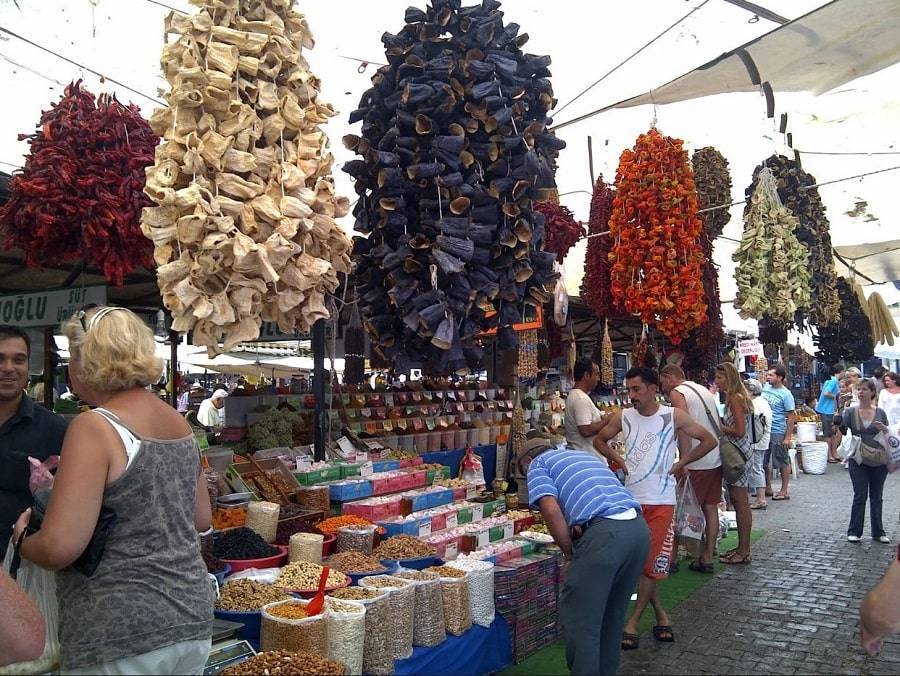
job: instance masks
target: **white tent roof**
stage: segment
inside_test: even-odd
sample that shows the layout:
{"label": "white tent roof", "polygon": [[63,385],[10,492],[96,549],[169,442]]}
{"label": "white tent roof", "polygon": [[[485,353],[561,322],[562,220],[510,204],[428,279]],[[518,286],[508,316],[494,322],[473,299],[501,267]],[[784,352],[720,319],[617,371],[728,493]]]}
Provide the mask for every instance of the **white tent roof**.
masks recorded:
{"label": "white tent roof", "polygon": [[[270,377],[288,378],[302,372],[313,372],[313,359],[306,357],[273,357],[265,355],[254,355],[246,352],[228,353],[210,358],[203,352],[186,357],[181,363],[192,367],[191,372],[206,370],[227,374],[248,376],[259,375]],[[335,359],[334,365],[337,372],[341,373],[344,369],[344,359]],[[325,359],[325,370],[331,370],[331,360]]]}

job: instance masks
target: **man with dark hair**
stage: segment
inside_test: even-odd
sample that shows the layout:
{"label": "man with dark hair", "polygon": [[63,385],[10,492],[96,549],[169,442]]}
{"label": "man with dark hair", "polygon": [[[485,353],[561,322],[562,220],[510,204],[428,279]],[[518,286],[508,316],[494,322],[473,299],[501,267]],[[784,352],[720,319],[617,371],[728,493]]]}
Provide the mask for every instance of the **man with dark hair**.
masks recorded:
{"label": "man with dark hair", "polygon": [[[19,515],[33,503],[29,485],[29,456],[42,461],[60,452],[67,424],[63,419],[37,404],[25,394],[29,373],[30,341],[24,331],[14,326],[0,324],[0,533],[9,534]],[[9,538],[0,535],[0,558],[5,554]]]}
{"label": "man with dark hair", "polygon": [[[659,381],[655,371],[645,368],[633,368],[626,373],[625,382],[633,407],[614,414],[597,436],[594,443],[600,453],[623,467],[626,474],[625,486],[639,503],[650,531],[650,548],[641,578],[636,606],[625,627],[622,639],[622,649],[635,649],[639,646],[638,623],[649,602],[654,606],[657,622],[653,629],[653,637],[659,642],[674,642],[674,633],[668,616],[660,600],[657,583],[667,576],[675,539],[673,525],[676,500],[675,479],[683,475],[685,466],[711,452],[717,443],[715,437],[683,411],[659,404],[657,398]],[[680,433],[701,443],[675,463],[676,439]],[[606,443],[624,429],[626,456],[613,451]]]}
{"label": "man with dark hair", "polygon": [[829,370],[831,377],[823,385],[815,409],[821,420],[823,435],[828,443],[828,462],[833,463],[841,462],[835,454],[841,437],[834,434],[833,420],[838,408],[838,399],[840,388],[838,376],[843,370],[839,364],[833,364]]}
{"label": "man with dark hair", "polygon": [[[596,454],[593,444],[593,439],[606,423],[607,419],[603,417],[591,398],[590,394],[595,388],[599,380],[599,367],[591,358],[580,358],[573,364],[573,377],[576,385],[567,394],[564,422],[567,442],[572,446]],[[604,463],[606,458],[600,458]]]}
{"label": "man with dark hair", "polygon": [[771,424],[770,451],[766,457],[766,495],[771,494],[771,476],[769,470],[769,458],[772,467],[780,471],[782,485],[780,491],[771,498],[776,501],[791,499],[788,492],[789,486],[791,461],[787,450],[790,446],[796,418],[794,398],[789,388],[784,385],[787,375],[785,367],[780,363],[767,370],[767,383],[763,390],[763,395],[769,403],[773,413]]}

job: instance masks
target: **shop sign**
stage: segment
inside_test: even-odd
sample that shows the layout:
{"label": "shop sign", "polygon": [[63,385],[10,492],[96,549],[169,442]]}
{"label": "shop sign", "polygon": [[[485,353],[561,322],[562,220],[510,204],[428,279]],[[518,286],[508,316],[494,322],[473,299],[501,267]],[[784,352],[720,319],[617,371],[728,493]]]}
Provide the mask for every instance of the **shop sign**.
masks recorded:
{"label": "shop sign", "polygon": [[105,305],[107,299],[106,286],[100,285],[34,293],[0,296],[0,323],[16,325],[21,328],[55,326],[60,324],[86,305],[92,304]]}
{"label": "shop sign", "polygon": [[743,340],[738,341],[738,348],[739,356],[743,357],[763,355],[763,347],[759,340],[754,338],[755,339]]}

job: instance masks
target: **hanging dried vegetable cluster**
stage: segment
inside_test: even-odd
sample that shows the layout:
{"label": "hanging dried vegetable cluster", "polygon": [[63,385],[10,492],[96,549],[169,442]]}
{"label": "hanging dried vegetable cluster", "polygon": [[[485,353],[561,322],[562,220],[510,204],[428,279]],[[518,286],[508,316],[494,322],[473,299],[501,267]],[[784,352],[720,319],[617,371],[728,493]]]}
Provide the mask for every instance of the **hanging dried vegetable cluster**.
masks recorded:
{"label": "hanging dried vegetable cluster", "polygon": [[352,306],[350,319],[346,328],[344,336],[345,364],[343,378],[345,384],[361,384],[366,380],[365,373],[365,335],[357,303]]}
{"label": "hanging dried vegetable cluster", "polygon": [[693,175],[682,140],[664,136],[654,128],[639,136],[633,149],[623,150],[616,177],[616,194],[609,223],[613,239],[611,281],[613,299],[624,304],[627,311],[640,316],[643,322],[655,327],[677,345],[694,328],[703,323],[706,313],[702,281],[703,253],[697,242],[703,225],[697,215],[697,198]]}
{"label": "hanging dried vegetable cluster", "polygon": [[631,366],[636,368],[639,367],[648,367],[648,354],[649,350],[646,324],[643,328],[639,339],[634,342],[631,353]]}
{"label": "hanging dried vegetable cluster", "polygon": [[[825,212],[825,208],[817,188],[815,178],[803,170],[797,162],[782,155],[772,155],[754,170],[754,182],[745,190],[748,198],[753,194],[758,175],[763,167],[770,168],[776,180],[779,197],[782,203],[798,219],[799,225],[794,233],[798,239],[809,251],[809,268],[811,272],[811,295],[815,301],[800,318],[800,325],[806,317],[812,325],[821,326],[842,321],[840,301],[836,289],[836,278],[830,234],[830,225]],[[745,210],[745,215],[750,207],[749,203]]]}
{"label": "hanging dried vegetable cluster", "polygon": [[828,365],[844,361],[851,363],[860,363],[871,359],[874,354],[874,342],[871,324],[849,282],[843,278],[837,278],[837,288],[841,305],[841,322],[828,326],[821,326],[817,328],[818,335],[815,340],[818,349],[817,356]]}
{"label": "hanging dried vegetable cluster", "polygon": [[412,7],[406,11],[404,28],[397,34],[382,35],[389,65],[380,68],[350,121],[363,121],[361,134],[344,137],[345,145],[363,157],[343,166],[357,183],[356,231],[370,236],[356,240],[354,258],[366,325],[374,346],[403,369],[410,362],[423,362],[432,373],[461,372],[480,365],[483,352],[475,340],[479,332],[499,326],[499,347],[512,350],[518,341],[511,325],[522,321],[526,304],[539,305],[550,300],[557,276],[553,271],[554,254],[543,250],[545,218],[533,210],[533,200],[545,200],[553,184],[553,160],[565,144],[548,130],[548,112],[554,104],[547,56],[525,55],[521,49],[527,39],[516,23],[504,24],[499,2],[488,0],[477,6],[462,8],[459,0],[435,0],[425,11]]}
{"label": "hanging dried vegetable cluster", "polygon": [[518,364],[517,373],[520,380],[532,380],[536,378],[538,374],[538,334],[537,330],[527,330],[519,333],[518,356]]}
{"label": "hanging dried vegetable cluster", "polygon": [[884,343],[893,347],[896,337],[900,336],[900,333],[892,316],[880,293],[876,292],[869,296],[867,303],[869,317],[873,332],[873,339],[875,344]]}
{"label": "hanging dried vegetable cluster", "polygon": [[80,80],[67,86],[61,99],[42,114],[37,132],[19,135],[19,140],[27,140],[30,147],[23,169],[13,175],[9,185],[9,199],[0,210],[0,221],[5,248],[21,248],[28,266],[54,265],[80,260],[100,268],[110,282],[120,285],[131,271],[140,266],[152,266],[152,247],[141,234],[139,223],[141,209],[151,203],[142,193],[145,180],[144,169],[153,163],[153,152],[158,139],[135,105],[124,106],[111,95],[101,94],[98,98],[82,88]]}
{"label": "hanging dried vegetable cluster", "polygon": [[613,387],[614,383],[614,355],[612,342],[609,333],[608,320],[604,322],[604,330],[602,338],[600,354],[600,366],[601,376],[600,381],[601,385],[608,388]]}
{"label": "hanging dried vegetable cluster", "polygon": [[791,322],[798,310],[804,310],[810,306],[810,272],[808,267],[809,253],[794,234],[798,226],[798,220],[781,202],[776,191],[775,180],[769,168],[764,168],[759,174],[744,217],[744,230],[740,247],[731,257],[737,264],[735,275],[737,290],[735,305],[743,318],[753,317],[758,319],[764,316],[779,322]]}
{"label": "hanging dried vegetable cluster", "polygon": [[602,174],[595,183],[590,208],[589,235],[595,235],[588,240],[585,262],[585,272],[580,291],[581,295],[597,316],[602,318],[626,316],[624,308],[612,298],[610,275],[612,264],[609,257],[614,241],[608,232],[615,194],[614,188],[603,181]]}
{"label": "hanging dried vegetable cluster", "polygon": [[729,208],[718,208],[711,211],[703,211],[709,208],[731,204],[731,191],[732,185],[728,162],[720,152],[713,147],[703,147],[692,154],[692,164],[700,209],[703,213],[699,214],[709,238],[714,239],[721,235],[731,216]]}
{"label": "hanging dried vegetable cluster", "polygon": [[319,84],[301,53],[315,44],[305,19],[284,0],[197,0],[200,10],[192,16],[171,13],[166,20],[166,33],[179,36],[164,47],[161,63],[171,90],[166,96],[170,108],[156,110],[150,123],[165,140],[156,151],[156,165],[148,171],[146,192],[158,206],[144,209],[142,228],[155,245],[158,281],[166,307],[173,313],[175,331],[193,331],[193,343],[217,352],[258,337],[261,321],[275,321],[284,333],[306,332],[317,320],[330,317],[324,300],[338,287],[338,273],[350,273],[350,241],[334,219],[348,212],[348,199],[335,197],[327,137],[320,127],[336,112],[319,98]]}
{"label": "hanging dried vegetable cluster", "polygon": [[562,263],[572,246],[585,236],[584,226],[574,218],[574,214],[566,207],[558,203],[548,201],[535,203],[534,210],[544,216],[546,229],[544,250],[555,254],[557,262]]}
{"label": "hanging dried vegetable cluster", "polygon": [[718,268],[713,260],[713,246],[708,232],[704,230],[699,237],[705,260],[703,267],[703,280],[704,296],[707,304],[706,321],[691,332],[688,339],[683,342],[681,348],[684,355],[683,367],[686,373],[703,373],[718,363],[719,349],[724,341],[724,333],[718,283]]}

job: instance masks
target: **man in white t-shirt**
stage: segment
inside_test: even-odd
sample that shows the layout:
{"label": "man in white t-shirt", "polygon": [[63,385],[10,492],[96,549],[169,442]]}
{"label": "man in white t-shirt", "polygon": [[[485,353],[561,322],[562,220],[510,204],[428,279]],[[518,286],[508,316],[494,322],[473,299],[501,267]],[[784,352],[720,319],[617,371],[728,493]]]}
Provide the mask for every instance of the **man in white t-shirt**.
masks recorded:
{"label": "man in white t-shirt", "polygon": [[[715,551],[719,527],[718,505],[722,499],[723,474],[720,452],[717,444],[713,449],[698,460],[686,466],[696,496],[703,509],[706,520],[706,536],[704,551],[700,558],[689,566],[695,571],[713,573],[712,559]],[[706,387],[687,380],[682,369],[675,364],[668,364],[660,370],[660,385],[674,408],[682,410],[718,440],[721,423],[716,400]],[[699,445],[698,441],[690,439],[684,435],[679,435],[678,446],[682,457]]]}
{"label": "man in white t-shirt", "polygon": [[[564,422],[567,442],[573,447],[599,455],[595,449],[593,443],[595,436],[605,425],[607,421],[592,400],[589,393],[594,390],[599,380],[600,374],[599,366],[589,358],[579,358],[573,366],[573,376],[576,386],[567,394]],[[606,463],[606,458],[600,458]]]}

